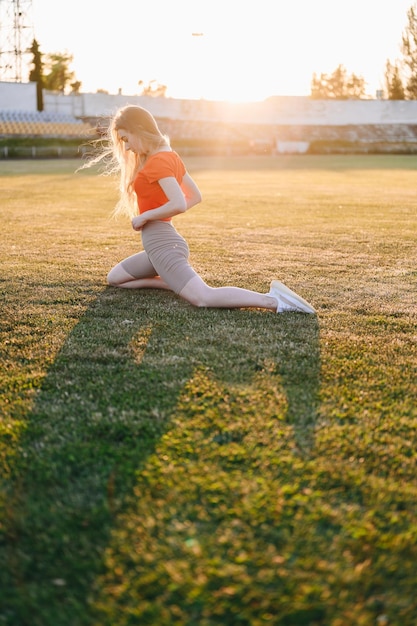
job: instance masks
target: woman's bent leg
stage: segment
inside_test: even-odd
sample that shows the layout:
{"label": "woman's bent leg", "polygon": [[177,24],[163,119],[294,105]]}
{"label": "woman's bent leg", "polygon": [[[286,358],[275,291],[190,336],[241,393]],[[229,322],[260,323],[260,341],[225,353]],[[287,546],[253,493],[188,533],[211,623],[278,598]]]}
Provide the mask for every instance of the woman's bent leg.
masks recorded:
{"label": "woman's bent leg", "polygon": [[156,288],[169,290],[170,288],[158,275],[153,266],[150,262],[146,252],[140,252],[124,260],[111,269],[107,277],[108,284],[112,286],[126,288]]}
{"label": "woman's bent leg", "polygon": [[224,287],[214,288],[207,285],[199,276],[194,276],[181,291],[179,295],[192,304],[199,307],[228,308],[240,308],[251,307],[268,309],[275,312],[277,308],[277,302],[275,298],[268,295],[236,287]]}

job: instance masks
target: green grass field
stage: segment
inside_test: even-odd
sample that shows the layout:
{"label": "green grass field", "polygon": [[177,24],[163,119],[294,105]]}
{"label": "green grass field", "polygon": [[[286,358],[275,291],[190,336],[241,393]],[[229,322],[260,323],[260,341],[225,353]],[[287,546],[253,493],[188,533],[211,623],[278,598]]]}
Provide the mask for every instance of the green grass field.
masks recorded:
{"label": "green grass field", "polygon": [[417,157],[392,156],[292,156],[272,158],[190,159],[186,162],[203,193],[204,203],[174,221],[190,244],[192,264],[212,286],[232,284],[267,292],[271,278],[279,278],[315,305],[318,317],[293,313],[281,315],[259,310],[198,310],[168,292],[117,290],[106,286],[104,277],[113,264],[140,248],[140,238],[126,221],[109,218],[117,196],[117,181],[90,170],[76,173],[77,161],[0,162],[1,259],[1,366],[0,625],[15,626],[415,626],[417,622],[417,428],[416,397]]}

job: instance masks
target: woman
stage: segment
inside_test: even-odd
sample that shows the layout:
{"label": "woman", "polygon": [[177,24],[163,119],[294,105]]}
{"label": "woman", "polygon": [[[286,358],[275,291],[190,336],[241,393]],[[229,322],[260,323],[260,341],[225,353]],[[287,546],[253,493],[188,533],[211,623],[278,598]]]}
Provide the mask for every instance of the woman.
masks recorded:
{"label": "woman", "polygon": [[200,307],[232,308],[247,307],[263,308],[280,313],[287,311],[314,313],[314,308],[302,298],[278,281],[272,281],[269,293],[265,294],[235,287],[214,288],[207,285],[188,262],[189,250],[186,241],[181,237],[172,224],[171,218],[182,213],[201,202],[201,194],[177,153],[171,149],[169,139],[161,133],[153,116],[146,110],[138,106],[129,105],[119,110],[112,119],[109,130],[109,136],[112,156],[120,173],[120,200],[115,209],[116,213],[126,212],[131,218],[133,230],[141,232],[144,251],[135,254],[117,264],[108,274],[108,285],[125,288],[155,288],[171,290],[193,305]]}

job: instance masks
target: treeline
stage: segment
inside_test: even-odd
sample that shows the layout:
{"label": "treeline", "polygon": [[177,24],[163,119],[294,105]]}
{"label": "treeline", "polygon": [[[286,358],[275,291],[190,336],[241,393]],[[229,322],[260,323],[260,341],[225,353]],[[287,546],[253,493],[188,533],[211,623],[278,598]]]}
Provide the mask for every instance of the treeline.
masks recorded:
{"label": "treeline", "polygon": [[[385,83],[381,94],[383,98],[392,100],[417,99],[417,2],[407,11],[407,23],[401,39],[401,49],[402,57],[393,61],[387,59],[385,67]],[[311,99],[360,99],[366,97],[366,82],[364,78],[353,73],[349,75],[343,65],[339,65],[332,74],[314,74],[311,83]]]}

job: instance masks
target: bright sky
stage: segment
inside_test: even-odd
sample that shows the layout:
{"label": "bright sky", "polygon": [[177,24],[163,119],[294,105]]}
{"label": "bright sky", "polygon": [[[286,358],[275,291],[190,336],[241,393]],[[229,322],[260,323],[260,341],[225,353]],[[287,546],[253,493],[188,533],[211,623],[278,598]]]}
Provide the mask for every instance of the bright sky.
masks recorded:
{"label": "bright sky", "polygon": [[209,100],[258,101],[274,95],[309,95],[313,72],[331,74],[340,63],[349,71],[364,77],[367,84],[367,93],[374,97],[376,90],[382,87],[386,61],[401,58],[401,37],[407,23],[407,11],[414,4],[414,0],[118,0],[110,3],[99,0],[32,0],[32,10],[36,37],[43,53],[68,52],[74,56],[72,68],[82,84],[82,92],[95,92],[100,88],[115,94],[120,87],[125,95],[139,94],[138,80],[155,81],[168,86],[167,96],[178,98],[204,98]]}

